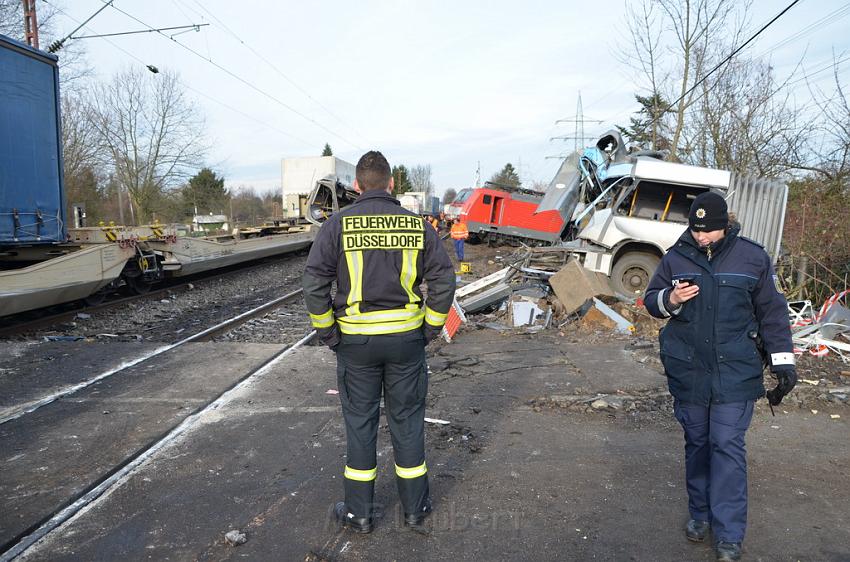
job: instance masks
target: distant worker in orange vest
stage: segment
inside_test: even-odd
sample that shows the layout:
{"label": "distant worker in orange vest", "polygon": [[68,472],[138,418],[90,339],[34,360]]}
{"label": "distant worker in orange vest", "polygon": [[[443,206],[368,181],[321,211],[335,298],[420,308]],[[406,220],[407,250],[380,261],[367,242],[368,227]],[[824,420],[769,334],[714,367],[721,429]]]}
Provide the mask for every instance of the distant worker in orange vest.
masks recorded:
{"label": "distant worker in orange vest", "polygon": [[451,229],[451,236],[454,241],[455,249],[457,256],[459,262],[464,260],[464,242],[469,236],[469,232],[465,223],[459,220],[452,224]]}

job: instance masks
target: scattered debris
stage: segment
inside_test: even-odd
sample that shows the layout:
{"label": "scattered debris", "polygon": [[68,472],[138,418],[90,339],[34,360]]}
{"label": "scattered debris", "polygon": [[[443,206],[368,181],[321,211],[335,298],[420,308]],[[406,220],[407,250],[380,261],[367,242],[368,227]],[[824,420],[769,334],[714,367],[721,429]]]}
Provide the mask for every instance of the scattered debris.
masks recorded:
{"label": "scattered debris", "polygon": [[431,423],[439,425],[448,425],[452,422],[445,420],[437,419],[425,417],[424,420],[427,423]]}
{"label": "scattered debris", "polygon": [[[792,339],[796,347],[795,352],[800,353],[807,352],[814,356],[821,357],[833,352],[839,356],[845,364],[850,362],[850,310],[837,302],[843,299],[847,300],[850,289],[835,294],[824,303],[819,312],[815,314],[809,301],[796,301],[789,303],[789,316],[792,327]],[[842,341],[837,338],[842,338],[847,341]]]}
{"label": "scattered debris", "polygon": [[840,419],[841,416],[837,414],[831,414],[830,417],[832,419]]}
{"label": "scattered debris", "polygon": [[80,319],[84,320],[92,318],[91,317],[91,315],[86,313],[80,312],[76,314],[76,319]]}
{"label": "scattered debris", "polygon": [[246,534],[241,532],[238,530],[231,530],[225,534],[224,539],[225,539],[225,543],[231,546],[238,546],[247,542],[247,538]]}
{"label": "scattered debris", "polygon": [[336,389],[328,389],[325,394],[330,395],[338,395],[339,393],[340,392]]}
{"label": "scattered debris", "polygon": [[57,335],[55,336],[44,336],[44,341],[57,342],[65,342],[80,341],[85,339],[84,336],[73,335],[65,336],[61,336]]}
{"label": "scattered debris", "polygon": [[631,334],[635,332],[635,328],[633,324],[621,315],[616,312],[610,307],[598,299],[594,297],[593,300],[594,307],[615,323],[618,332],[626,334]]}
{"label": "scattered debris", "polygon": [[599,273],[590,271],[581,266],[577,260],[569,260],[563,268],[559,270],[556,274],[549,278],[549,282],[555,294],[564,308],[565,314],[572,314],[579,310],[588,299],[601,296],[613,296],[607,277]]}
{"label": "scattered debris", "polygon": [[512,300],[510,310],[512,321],[514,327],[533,325],[538,318],[544,315],[544,311],[533,302],[528,299],[520,297]]}
{"label": "scattered debris", "polygon": [[815,415],[819,414],[818,413],[818,410],[816,409],[811,409],[811,413]]}

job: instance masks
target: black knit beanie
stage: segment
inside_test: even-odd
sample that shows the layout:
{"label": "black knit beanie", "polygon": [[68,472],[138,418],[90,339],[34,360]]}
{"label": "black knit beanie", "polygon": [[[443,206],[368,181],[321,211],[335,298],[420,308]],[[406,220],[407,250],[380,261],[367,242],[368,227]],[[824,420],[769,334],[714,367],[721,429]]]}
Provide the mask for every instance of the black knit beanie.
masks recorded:
{"label": "black knit beanie", "polygon": [[689,228],[693,231],[713,231],[725,229],[728,225],[729,219],[727,205],[723,197],[716,193],[712,192],[705,192],[696,197],[690,208],[689,217]]}

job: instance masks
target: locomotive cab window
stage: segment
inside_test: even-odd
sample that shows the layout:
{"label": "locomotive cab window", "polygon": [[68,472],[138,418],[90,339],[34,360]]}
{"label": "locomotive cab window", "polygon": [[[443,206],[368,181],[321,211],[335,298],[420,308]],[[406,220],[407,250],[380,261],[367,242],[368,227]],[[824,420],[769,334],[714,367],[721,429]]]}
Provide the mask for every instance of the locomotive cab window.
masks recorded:
{"label": "locomotive cab window", "polygon": [[486,204],[491,204],[492,202],[492,196],[490,195],[484,195],[483,198],[483,203]]}

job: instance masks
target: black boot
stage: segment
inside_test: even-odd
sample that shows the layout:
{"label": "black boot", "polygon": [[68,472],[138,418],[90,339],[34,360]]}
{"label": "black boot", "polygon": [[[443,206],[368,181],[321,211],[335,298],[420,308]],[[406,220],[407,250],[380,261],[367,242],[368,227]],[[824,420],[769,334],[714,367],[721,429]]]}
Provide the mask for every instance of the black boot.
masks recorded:
{"label": "black boot", "polygon": [[364,534],[371,533],[373,529],[372,520],[366,517],[357,517],[352,513],[348,509],[344,502],[338,502],[335,506],[334,511],[334,515],[337,521],[344,526],[351,528],[355,532]]}
{"label": "black boot", "polygon": [[404,513],[404,525],[413,528],[420,528],[432,510],[431,501],[429,497],[423,503],[422,510],[416,513]]}
{"label": "black boot", "polygon": [[735,562],[741,559],[742,551],[742,547],[741,543],[718,542],[716,547],[717,559],[718,562]]}
{"label": "black boot", "polygon": [[710,522],[692,519],[687,523],[686,534],[687,539],[694,542],[704,542],[710,529]]}

